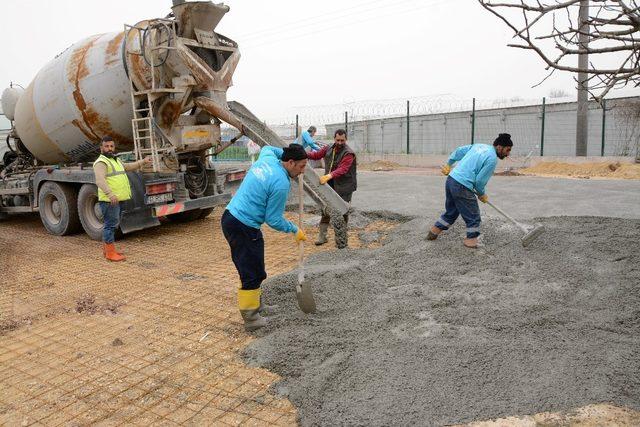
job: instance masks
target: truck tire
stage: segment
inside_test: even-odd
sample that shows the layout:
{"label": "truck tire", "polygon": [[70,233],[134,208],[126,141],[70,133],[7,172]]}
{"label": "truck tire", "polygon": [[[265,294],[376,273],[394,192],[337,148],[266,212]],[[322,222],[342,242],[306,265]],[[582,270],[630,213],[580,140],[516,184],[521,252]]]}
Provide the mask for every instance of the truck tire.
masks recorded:
{"label": "truck tire", "polygon": [[41,187],[38,195],[39,207],[39,213],[43,224],[49,233],[60,236],[74,233],[80,230],[81,224],[78,216],[77,199],[77,193],[73,187],[65,184],[50,181],[46,181]]}
{"label": "truck tire", "polygon": [[193,210],[182,212],[170,215],[166,217],[173,222],[180,223],[190,222],[199,219],[201,214],[202,209],[193,209]]}
{"label": "truck tire", "polygon": [[[200,219],[204,219],[212,213],[215,207],[206,208],[196,209],[168,216],[168,218],[175,222],[181,222],[181,223],[193,221]],[[211,186],[208,186],[203,195],[205,196],[214,195],[215,193],[215,187]]]}
{"label": "truck tire", "polygon": [[213,212],[214,208],[212,207],[208,208],[206,208],[200,209],[200,213],[199,218],[202,219],[206,218],[207,217]]}
{"label": "truck tire", "polygon": [[84,184],[79,191],[78,196],[77,207],[80,221],[84,230],[89,237],[94,240],[102,240],[103,222],[102,213],[99,208],[97,190],[97,186],[93,184]]}

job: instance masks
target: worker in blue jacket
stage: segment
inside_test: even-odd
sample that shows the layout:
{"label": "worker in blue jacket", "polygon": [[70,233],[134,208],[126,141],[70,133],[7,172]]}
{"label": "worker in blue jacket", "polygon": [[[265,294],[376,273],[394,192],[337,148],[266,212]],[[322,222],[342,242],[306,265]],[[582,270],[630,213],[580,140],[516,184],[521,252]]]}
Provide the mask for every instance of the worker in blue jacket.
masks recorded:
{"label": "worker in blue jacket", "polygon": [[[498,158],[503,159],[510,155],[513,143],[509,134],[504,133],[498,135],[492,146],[484,144],[473,144],[460,147],[453,152],[441,170],[444,175],[448,175],[445,188],[446,192],[445,212],[435,223],[431,228],[427,236],[427,240],[435,240],[441,232],[447,230],[456,220],[460,214],[466,225],[466,237],[463,242],[464,246],[470,248],[477,248],[481,221],[479,206],[476,197],[485,203],[489,200],[485,190],[487,183],[493,174],[496,167]],[[451,168],[457,161],[458,165],[451,172]]]}
{"label": "worker in blue jacket", "polygon": [[290,187],[290,178],[295,178],[303,172],[307,163],[307,154],[301,145],[291,144],[283,149],[269,146],[263,147],[257,161],[252,165],[238,190],[226,208],[221,220],[222,231],[230,247],[232,259],[239,274],[241,286],[238,292],[238,304],[247,332],[266,326],[267,320],[260,315],[261,307],[261,283],[267,277],[264,260],[264,241],[260,227],[265,223],[275,230],[295,235],[295,241],[306,241],[305,232],[283,216]]}
{"label": "worker in blue jacket", "polygon": [[314,137],[317,131],[316,126],[310,126],[306,131],[302,132],[301,137],[295,140],[294,142],[303,146],[305,150],[309,148],[314,151],[318,151],[321,147],[315,142]]}

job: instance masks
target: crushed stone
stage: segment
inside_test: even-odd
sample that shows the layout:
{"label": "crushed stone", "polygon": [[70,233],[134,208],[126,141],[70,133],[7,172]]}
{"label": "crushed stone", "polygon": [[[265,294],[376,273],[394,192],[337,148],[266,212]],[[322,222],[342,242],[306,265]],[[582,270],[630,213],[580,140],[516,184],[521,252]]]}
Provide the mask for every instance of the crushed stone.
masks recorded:
{"label": "crushed stone", "polygon": [[243,353],[247,362],[267,369],[283,377],[273,391],[287,397],[298,409],[299,423],[304,426],[331,425],[444,425],[548,411],[568,410],[601,401],[640,410],[640,220],[587,217],[557,217],[536,219],[547,227],[547,232],[525,249],[520,244],[521,231],[495,218],[483,222],[483,249],[474,250],[463,248],[464,224],[457,224],[432,243],[424,238],[432,220],[418,218],[396,228],[382,248],[325,252],[312,255],[306,262],[306,281],[312,286],[319,313],[306,316],[298,310],[295,296],[296,272],[274,277],[263,284],[265,303],[279,306],[278,312]]}

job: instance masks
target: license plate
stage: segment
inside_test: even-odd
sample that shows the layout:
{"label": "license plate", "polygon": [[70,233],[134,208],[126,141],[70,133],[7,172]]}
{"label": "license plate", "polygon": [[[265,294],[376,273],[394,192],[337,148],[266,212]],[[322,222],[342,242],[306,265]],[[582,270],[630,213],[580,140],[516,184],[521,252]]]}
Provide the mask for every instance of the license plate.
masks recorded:
{"label": "license plate", "polygon": [[168,202],[173,200],[173,196],[172,193],[163,193],[161,194],[146,196],[146,204],[156,204],[161,203]]}

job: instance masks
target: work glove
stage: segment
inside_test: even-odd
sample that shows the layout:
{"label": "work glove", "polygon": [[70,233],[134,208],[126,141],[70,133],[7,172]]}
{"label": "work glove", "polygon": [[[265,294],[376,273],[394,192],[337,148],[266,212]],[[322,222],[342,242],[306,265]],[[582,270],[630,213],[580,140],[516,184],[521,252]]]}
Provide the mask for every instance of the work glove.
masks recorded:
{"label": "work glove", "polygon": [[307,239],[307,237],[303,230],[300,227],[295,234],[296,243],[297,242],[306,241]]}
{"label": "work glove", "polygon": [[441,173],[446,176],[448,176],[451,170],[451,166],[448,164],[446,164],[441,167]]}
{"label": "work glove", "polygon": [[328,174],[321,176],[319,182],[322,185],[326,184],[327,182],[333,178],[331,174]]}
{"label": "work glove", "polygon": [[487,194],[483,194],[485,195],[478,196],[478,198],[481,202],[486,203],[487,203],[489,199],[488,200],[488,196]]}

